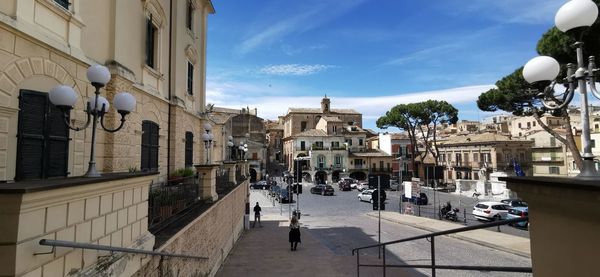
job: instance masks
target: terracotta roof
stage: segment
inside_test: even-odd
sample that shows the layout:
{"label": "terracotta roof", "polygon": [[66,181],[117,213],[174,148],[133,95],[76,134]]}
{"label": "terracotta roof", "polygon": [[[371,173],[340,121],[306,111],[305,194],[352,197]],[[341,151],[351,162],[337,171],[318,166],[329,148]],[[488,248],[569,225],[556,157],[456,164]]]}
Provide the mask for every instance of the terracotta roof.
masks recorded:
{"label": "terracotta roof", "polygon": [[527,140],[516,139],[511,139],[511,137],[504,135],[495,133],[491,133],[487,132],[488,133],[475,134],[471,134],[464,136],[450,136],[446,138],[446,140],[437,142],[441,145],[450,144],[463,144],[467,143],[486,142],[491,142],[514,141],[522,141],[526,142]]}
{"label": "terracotta roof", "polygon": [[318,129],[310,129],[303,132],[297,134],[292,137],[317,137],[328,136],[326,132],[322,130]]}

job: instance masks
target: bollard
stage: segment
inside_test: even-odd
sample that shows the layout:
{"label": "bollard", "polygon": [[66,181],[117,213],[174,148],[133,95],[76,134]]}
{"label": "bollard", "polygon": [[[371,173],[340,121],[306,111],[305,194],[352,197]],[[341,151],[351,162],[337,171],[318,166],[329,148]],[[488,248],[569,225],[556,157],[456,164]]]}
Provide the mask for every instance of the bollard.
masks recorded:
{"label": "bollard", "polygon": [[467,209],[463,209],[464,217],[464,224],[467,225],[466,210]]}

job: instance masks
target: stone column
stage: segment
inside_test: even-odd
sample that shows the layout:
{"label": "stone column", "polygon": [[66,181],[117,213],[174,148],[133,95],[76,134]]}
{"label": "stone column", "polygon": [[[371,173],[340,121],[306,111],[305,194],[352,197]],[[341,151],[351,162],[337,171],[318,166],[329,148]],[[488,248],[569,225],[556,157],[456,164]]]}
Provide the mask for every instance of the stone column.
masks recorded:
{"label": "stone column", "polygon": [[226,170],[228,170],[229,174],[228,179],[231,183],[232,182],[236,183],[236,172],[235,167],[236,163],[231,161],[227,161],[223,162],[223,165]]}
{"label": "stone column", "polygon": [[218,199],[218,195],[216,192],[216,171],[220,165],[214,164],[206,164],[204,165],[195,165],[198,174],[199,182],[199,190],[200,194],[199,199],[202,200],[215,201]]}

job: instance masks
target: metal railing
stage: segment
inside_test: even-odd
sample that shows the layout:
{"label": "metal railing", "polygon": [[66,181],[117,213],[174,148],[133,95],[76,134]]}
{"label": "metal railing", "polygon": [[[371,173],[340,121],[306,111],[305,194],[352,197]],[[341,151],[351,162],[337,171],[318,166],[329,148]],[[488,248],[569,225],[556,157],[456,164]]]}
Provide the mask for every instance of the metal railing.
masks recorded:
{"label": "metal railing", "polygon": [[68,241],[56,240],[44,239],[39,240],[39,245],[52,246],[52,250],[50,252],[40,253],[35,253],[35,255],[45,254],[49,254],[53,253],[56,247],[74,248],[96,250],[112,252],[119,252],[137,254],[151,255],[156,256],[160,256],[195,259],[204,260],[208,259],[207,257],[195,256],[191,255],[170,253],[164,252],[152,251],[141,249],[130,248],[109,246],[105,245],[99,245],[88,243],[81,243]]}
{"label": "metal railing", "polygon": [[148,221],[150,230],[159,230],[176,220],[182,213],[198,202],[199,194],[199,183],[197,174],[193,176],[174,179],[159,183],[153,184],[150,187],[149,197],[148,201],[149,207]]}
{"label": "metal railing", "polygon": [[[388,242],[371,245],[352,249],[352,254],[357,256],[356,264],[357,276],[360,276],[360,267],[379,267],[383,268],[383,276],[386,276],[386,270],[388,267],[393,268],[428,268],[432,270],[432,276],[436,277],[436,269],[460,270],[483,271],[515,272],[526,273],[532,273],[532,268],[530,267],[493,266],[478,266],[456,265],[436,265],[435,248],[435,237],[445,235],[486,228],[520,222],[529,220],[527,217],[511,219],[471,226],[436,232]],[[414,240],[418,240],[419,239],[425,239],[430,242],[431,265],[421,264],[407,264],[403,265],[397,264],[386,264],[386,246]],[[360,250],[370,249],[375,248],[382,249],[382,264],[360,264]]]}

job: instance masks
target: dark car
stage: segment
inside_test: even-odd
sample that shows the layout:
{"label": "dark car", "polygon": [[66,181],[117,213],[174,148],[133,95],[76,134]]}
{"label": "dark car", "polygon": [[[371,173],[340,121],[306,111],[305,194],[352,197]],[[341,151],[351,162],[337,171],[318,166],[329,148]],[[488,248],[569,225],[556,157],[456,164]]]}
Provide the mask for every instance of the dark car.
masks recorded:
{"label": "dark car", "polygon": [[325,185],[321,184],[322,185],[317,185],[311,188],[310,191],[312,194],[331,195],[333,196],[334,194],[334,189],[333,187],[329,185]]}
{"label": "dark car", "polygon": [[413,196],[412,198],[408,198],[404,195],[406,194],[402,194],[402,202],[409,202],[418,205],[427,205],[428,203],[428,198],[426,194],[424,193],[420,193],[419,196]]}
{"label": "dark car", "polygon": [[341,181],[339,181],[338,184],[338,188],[342,191],[350,191],[352,190],[351,185],[349,182]]}
{"label": "dark car", "polygon": [[501,202],[508,205],[512,207],[528,207],[528,204],[520,199],[519,199],[513,198],[515,199],[506,199],[499,201]]}
{"label": "dark car", "polygon": [[255,189],[267,189],[267,191],[270,187],[270,185],[265,181],[259,181],[250,185],[250,188]]}

